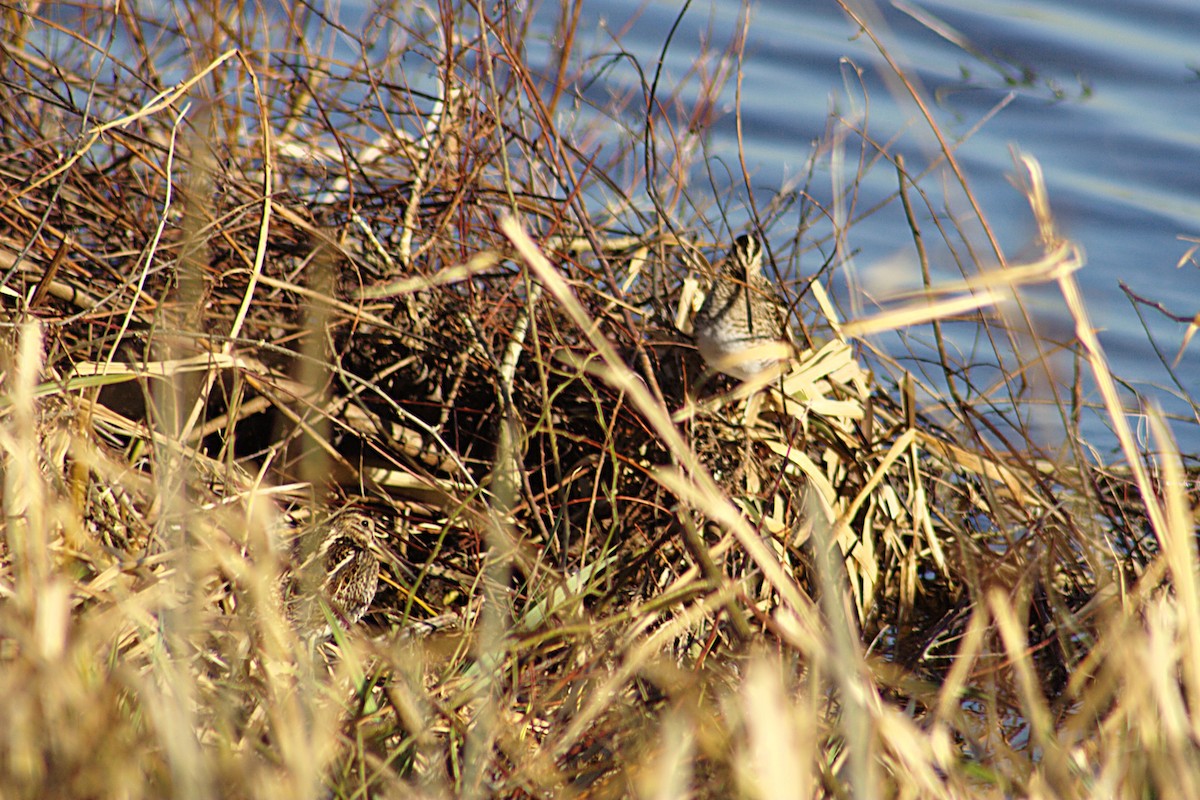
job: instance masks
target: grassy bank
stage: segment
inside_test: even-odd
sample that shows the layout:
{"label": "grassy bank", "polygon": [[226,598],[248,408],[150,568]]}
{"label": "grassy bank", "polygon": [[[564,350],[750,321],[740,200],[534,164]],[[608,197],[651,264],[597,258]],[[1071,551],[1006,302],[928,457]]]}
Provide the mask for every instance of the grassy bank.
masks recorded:
{"label": "grassy bank", "polygon": [[[862,161],[894,170],[896,191],[884,211],[905,218],[927,291],[873,315],[844,313],[828,289],[852,252],[856,210],[798,188],[744,207],[691,182],[720,93],[737,80],[739,38],[713,48],[682,81],[599,92],[613,55],[583,52],[573,5],[538,12],[557,23],[550,43],[529,33],[528,17],[465,4],[376,12],[359,31],[308,8],[286,18],[256,7],[99,10],[70,3],[5,11],[0,102],[0,268],[3,272],[0,414],[4,518],[0,570],[0,795],[7,797],[1160,797],[1200,795],[1200,596],[1195,547],[1195,481],[1152,411],[1150,453],[1135,442],[1075,282],[1082,255],[1059,234],[1034,158],[1013,163],[1040,237],[1021,262],[1001,251],[947,142],[933,163],[914,168],[861,138]],[[689,312],[731,239],[729,216],[748,215],[764,238],[799,340],[793,372],[755,396],[704,369],[687,334]],[[335,509],[365,506],[384,526],[380,590],[365,620],[322,641],[297,630],[279,604],[280,583]],[[1074,341],[1046,341],[1020,299],[1033,286],[1057,288],[1074,320]],[[1081,375],[1096,388],[1121,450],[1103,457],[1081,439]],[[930,343],[930,371],[915,375],[870,346],[878,332],[899,329]],[[947,327],[971,325],[994,348],[979,365],[959,362]],[[926,251],[957,254],[964,278],[950,286],[932,282]],[[835,121],[812,162],[838,158],[853,129]]]}

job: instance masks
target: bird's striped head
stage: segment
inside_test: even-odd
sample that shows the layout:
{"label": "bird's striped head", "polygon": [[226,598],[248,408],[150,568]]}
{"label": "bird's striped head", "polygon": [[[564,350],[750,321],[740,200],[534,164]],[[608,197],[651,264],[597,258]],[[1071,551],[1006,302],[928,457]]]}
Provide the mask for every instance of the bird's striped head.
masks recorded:
{"label": "bird's striped head", "polygon": [[742,234],[737,237],[723,266],[723,270],[739,281],[751,280],[761,274],[762,266],[762,246],[758,237],[752,234]]}

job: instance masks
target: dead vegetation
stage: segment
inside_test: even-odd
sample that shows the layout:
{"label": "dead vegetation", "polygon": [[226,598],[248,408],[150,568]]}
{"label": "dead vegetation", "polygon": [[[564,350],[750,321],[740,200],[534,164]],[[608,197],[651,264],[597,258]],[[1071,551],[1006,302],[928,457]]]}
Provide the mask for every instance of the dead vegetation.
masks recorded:
{"label": "dead vegetation", "polygon": [[[190,5],[166,19],[125,3],[118,14],[68,4],[14,11],[0,55],[0,241],[5,337],[0,416],[5,531],[0,590],[0,780],[5,796],[794,797],[1145,796],[1197,781],[1200,619],[1188,478],[1155,417],[1157,454],[1136,449],[1074,286],[1080,255],[1056,234],[1035,161],[1015,165],[1042,233],[1042,258],[967,275],[876,317],[845,320],[825,290],[854,217],[795,190],[754,209],[804,348],[790,376],[765,390],[757,423],[744,424],[744,389],[705,374],[686,333],[687,309],[729,240],[730,197],[701,202],[687,178],[708,108],[738,64],[736,39],[668,95],[653,95],[650,131],[641,90],[592,104],[581,89],[599,69],[577,46],[567,5],[547,64],[530,67],[525,17],[447,3],[402,16],[380,9],[359,33],[307,6],[273,22],[249,5],[217,19]],[[390,527],[380,593],[364,622],[316,647],[295,633],[272,600],[293,539],[349,500],[371,502]],[[1029,407],[1053,396],[1048,354],[1018,302],[1022,285],[1057,283],[1077,323],[1079,366],[1093,375],[1124,445],[1120,462],[1101,464],[1078,443],[1078,397],[1059,396],[1065,448],[1049,452],[1031,434]],[[895,385],[876,378],[895,363],[861,347],[875,330],[926,325],[941,352],[942,389],[908,373]],[[1013,347],[981,376],[947,356],[941,324],[966,318]],[[966,238],[899,160],[897,201],[915,232]]]}

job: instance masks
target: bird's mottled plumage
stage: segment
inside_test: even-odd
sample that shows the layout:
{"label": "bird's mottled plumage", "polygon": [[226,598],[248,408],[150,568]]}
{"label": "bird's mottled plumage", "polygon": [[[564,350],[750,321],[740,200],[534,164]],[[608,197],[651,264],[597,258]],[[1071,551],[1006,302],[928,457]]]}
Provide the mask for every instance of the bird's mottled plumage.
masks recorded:
{"label": "bird's mottled plumage", "polygon": [[773,345],[786,343],[786,313],[772,285],[762,275],[762,247],[757,237],[750,235],[740,235],[729,252],[692,324],[698,349],[708,365],[714,369],[742,380],[750,380],[777,366],[783,360]]}
{"label": "bird's mottled plumage", "polygon": [[350,509],[338,513],[319,528],[320,539],[314,552],[295,570],[289,614],[303,630],[329,632],[322,604],[330,610],[343,626],[353,625],[366,613],[376,594],[380,569],[376,540],[382,534],[376,516],[359,509]]}

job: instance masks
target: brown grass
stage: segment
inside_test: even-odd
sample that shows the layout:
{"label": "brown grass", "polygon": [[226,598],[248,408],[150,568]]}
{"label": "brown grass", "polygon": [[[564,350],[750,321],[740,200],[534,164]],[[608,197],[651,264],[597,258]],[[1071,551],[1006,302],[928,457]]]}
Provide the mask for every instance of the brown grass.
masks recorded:
{"label": "brown grass", "polygon": [[[1200,790],[1200,612],[1193,485],[1152,406],[1153,451],[1137,447],[1074,281],[1082,255],[1057,233],[1036,160],[1021,155],[1013,168],[1039,227],[1041,255],[1018,264],[1003,254],[931,114],[939,155],[919,173],[838,119],[814,159],[844,165],[852,141],[862,157],[848,187],[879,164],[897,173],[894,201],[869,212],[795,191],[749,208],[777,267],[804,346],[791,375],[759,397],[759,423],[743,425],[743,391],[705,373],[686,335],[687,307],[731,233],[721,225],[734,201],[688,182],[720,91],[738,75],[740,38],[712,50],[668,93],[652,81],[594,103],[586,87],[612,64],[579,44],[577,5],[564,3],[548,65],[532,69],[525,17],[447,2],[406,16],[380,10],[360,32],[304,6],[288,19],[258,7],[178,7],[169,18],[123,3],[117,15],[70,3],[7,10],[0,71],[0,268],[4,276],[0,446],[4,516],[0,571],[0,791],[4,797],[1100,797],[1195,796]],[[287,624],[274,599],[293,539],[346,502],[370,502],[392,525],[381,592],[365,622],[314,646]],[[903,214],[927,285],[918,296],[848,319],[826,287],[852,256],[853,226],[863,213]],[[1081,441],[1081,381],[1055,367],[1069,362],[1093,381],[1123,449],[1104,461]],[[1057,285],[1077,332],[1073,342],[1049,343],[1020,299],[1033,284]],[[898,329],[929,338],[935,373],[916,373],[869,347],[874,333]],[[990,365],[956,363],[950,327],[969,325],[995,346]],[[961,282],[934,283],[926,249],[931,237],[960,260]],[[944,173],[959,182],[948,198],[933,196]],[[894,63],[897,90],[921,96]]]}

